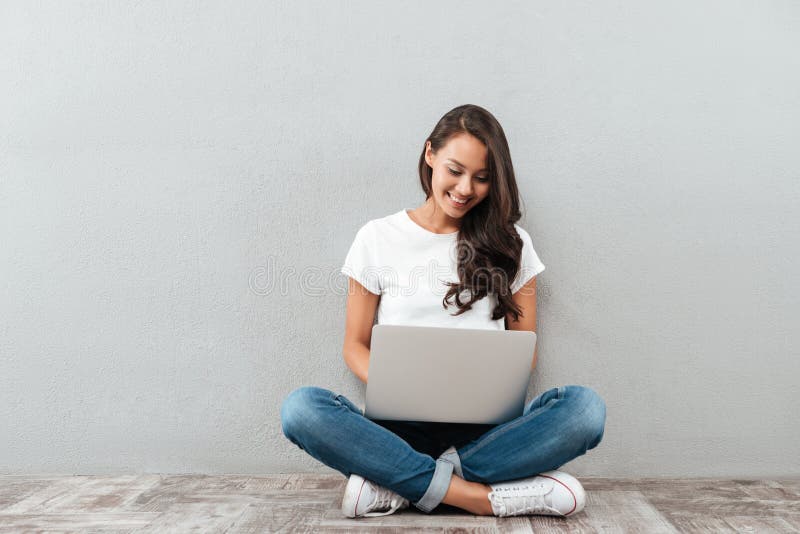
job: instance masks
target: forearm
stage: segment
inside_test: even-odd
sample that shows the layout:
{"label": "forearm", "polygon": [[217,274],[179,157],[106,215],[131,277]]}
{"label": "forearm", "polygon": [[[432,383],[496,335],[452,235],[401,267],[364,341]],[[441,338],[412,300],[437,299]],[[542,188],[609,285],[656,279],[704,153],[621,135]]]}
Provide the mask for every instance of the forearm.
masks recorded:
{"label": "forearm", "polygon": [[368,376],[370,349],[364,345],[359,343],[345,347],[343,351],[345,362],[348,367],[360,380],[366,384],[368,380]]}

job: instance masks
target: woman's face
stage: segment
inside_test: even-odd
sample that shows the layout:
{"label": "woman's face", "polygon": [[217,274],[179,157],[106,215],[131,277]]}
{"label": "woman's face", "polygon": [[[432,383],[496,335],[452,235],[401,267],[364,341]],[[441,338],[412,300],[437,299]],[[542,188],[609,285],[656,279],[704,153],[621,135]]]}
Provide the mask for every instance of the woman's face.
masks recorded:
{"label": "woman's face", "polygon": [[[436,203],[449,215],[454,218],[460,218],[482,201],[488,196],[490,187],[488,172],[486,168],[488,150],[482,142],[468,133],[460,133],[452,136],[446,144],[435,154],[431,150],[430,140],[427,143],[425,157],[427,163],[432,169],[432,195]],[[457,202],[465,199],[464,203]]]}

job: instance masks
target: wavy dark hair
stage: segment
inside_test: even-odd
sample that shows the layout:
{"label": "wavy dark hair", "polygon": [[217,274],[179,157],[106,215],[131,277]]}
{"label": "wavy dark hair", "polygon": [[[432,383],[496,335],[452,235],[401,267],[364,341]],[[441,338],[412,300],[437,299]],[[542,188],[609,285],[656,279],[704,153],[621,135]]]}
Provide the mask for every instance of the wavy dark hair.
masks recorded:
{"label": "wavy dark hair", "polygon": [[[441,303],[446,310],[452,298],[459,310],[451,315],[457,316],[472,308],[472,304],[492,292],[497,296],[497,303],[492,312],[492,320],[503,318],[509,311],[517,322],[521,311],[511,298],[510,284],[515,278],[519,269],[523,242],[513,225],[521,218],[519,194],[506,137],[500,124],[490,112],[480,106],[468,104],[459,106],[446,113],[438,122],[424,143],[419,162],[420,182],[428,200],[432,194],[432,169],[425,160],[426,145],[430,140],[432,153],[436,153],[454,134],[467,133],[481,141],[487,148],[487,169],[490,186],[488,196],[463,216],[456,244],[459,283],[447,282],[449,288]],[[461,292],[469,290],[470,298],[462,303]]]}

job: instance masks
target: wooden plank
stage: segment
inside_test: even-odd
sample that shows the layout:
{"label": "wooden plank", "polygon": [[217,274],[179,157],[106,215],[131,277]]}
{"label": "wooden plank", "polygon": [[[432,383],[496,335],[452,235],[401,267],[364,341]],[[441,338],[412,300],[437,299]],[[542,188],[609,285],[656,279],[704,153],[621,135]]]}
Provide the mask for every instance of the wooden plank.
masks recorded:
{"label": "wooden plank", "polygon": [[800,532],[800,515],[793,514],[791,515],[786,515],[779,518],[783,521],[786,522],[789,527],[788,533],[789,532],[797,533]]}
{"label": "wooden plank", "polygon": [[648,500],[657,508],[670,514],[685,515],[698,515],[709,514],[723,517],[730,516],[748,516],[757,517],[780,516],[787,514],[798,513],[798,502],[794,500],[757,499],[749,497],[738,499],[733,499],[708,493],[694,496],[648,496]]}
{"label": "wooden plank", "polygon": [[695,534],[733,534],[737,532],[726,522],[724,518],[715,515],[707,514],[705,515],[678,515],[669,517],[671,522],[680,532]]}
{"label": "wooden plank", "polygon": [[774,482],[784,488],[795,493],[795,494],[800,495],[800,479],[782,479],[776,480]]}
{"label": "wooden plank", "polygon": [[[709,492],[713,494],[739,498],[747,496],[742,489],[741,485],[731,480],[704,478],[684,478],[678,479],[656,478],[639,478],[637,479],[609,479],[596,485],[602,486],[607,485],[612,491],[622,491],[627,490],[638,491],[646,495],[659,495],[664,493],[668,495],[683,494],[687,495],[697,493]],[[581,481],[585,489],[590,492],[589,487]]]}
{"label": "wooden plank", "polygon": [[796,501],[800,504],[800,493],[792,489],[785,486],[778,481],[762,480],[755,484],[738,482],[739,488],[748,496],[757,499],[773,500],[792,501]]}
{"label": "wooden plank", "polygon": [[[530,516],[518,516],[520,517],[495,518],[495,527],[497,532],[512,534],[532,534],[539,531],[534,529]],[[453,527],[445,529],[445,532],[456,534],[457,532],[461,532],[460,527]]]}
{"label": "wooden plank", "polygon": [[762,534],[783,533],[798,532],[798,530],[785,520],[779,517],[753,517],[729,516],[724,518],[726,523],[737,533],[753,533]]}
{"label": "wooden plank", "polygon": [[45,510],[49,513],[72,513],[130,511],[125,509],[138,498],[141,493],[159,484],[160,479],[159,475],[127,475],[123,476],[81,476],[82,482],[71,491],[59,496],[44,503],[38,508],[29,509],[28,513],[37,510]]}
{"label": "wooden plank", "polygon": [[330,508],[330,504],[275,504],[271,502],[251,504],[225,534],[259,534],[264,532],[277,533],[303,533],[312,534],[319,531],[319,520],[325,510]]}
{"label": "wooden plank", "polygon": [[0,530],[11,532],[30,532],[53,531],[83,532],[100,530],[107,531],[115,530],[122,531],[144,528],[153,522],[159,514],[146,512],[86,512],[84,513],[52,513],[16,514],[0,513]]}
{"label": "wooden plank", "polygon": [[230,496],[227,500],[213,499],[206,501],[198,500],[194,502],[177,502],[171,507],[156,514],[155,518],[144,527],[147,532],[184,532],[188,531],[211,532],[224,532],[235,524],[251,503],[248,499],[237,496]]}
{"label": "wooden plank", "polygon": [[296,489],[317,489],[321,490],[325,489],[333,491],[339,491],[343,492],[349,479],[341,474],[336,475],[300,475],[297,481]]}
{"label": "wooden plank", "polygon": [[90,481],[88,477],[76,476],[64,476],[55,479],[49,484],[18,500],[9,506],[5,507],[2,511],[7,514],[32,514],[40,512],[43,513],[52,509],[57,509],[61,502],[70,500],[76,491],[79,491],[80,487]]}
{"label": "wooden plank", "polygon": [[461,514],[427,514],[417,509],[412,504],[412,508],[402,510],[387,516],[359,518],[352,519],[344,516],[339,507],[327,509],[320,518],[319,525],[320,529],[324,531],[331,529],[352,529],[364,527],[379,528],[414,528],[421,529],[426,528],[439,529],[450,528],[457,526],[467,531],[474,528],[485,528],[496,529],[498,518],[491,516],[476,516],[465,512]]}
{"label": "wooden plank", "polygon": [[200,479],[194,475],[162,475],[158,483],[140,493],[136,498],[127,505],[127,509],[133,511],[141,511],[160,512],[168,509],[175,503],[180,501],[185,495],[190,494],[200,483]]}
{"label": "wooden plank", "polygon": [[36,493],[42,492],[43,490],[63,477],[34,477],[15,475],[0,476],[0,511],[8,508],[22,500]]}
{"label": "wooden plank", "polygon": [[[143,491],[133,500],[125,505],[125,509],[141,511],[160,511],[170,508],[174,503],[193,502],[199,499],[204,500],[203,495],[258,495],[257,489],[247,489],[251,477],[237,475],[233,476],[183,475],[161,475],[157,483]],[[273,479],[276,485],[281,486],[289,475]]]}
{"label": "wooden plank", "polygon": [[291,474],[279,479],[271,476],[252,476],[247,482],[244,489],[258,491],[277,489],[288,490],[300,490],[313,489],[339,491],[343,492],[348,479],[341,474],[333,475],[297,474]]}
{"label": "wooden plank", "polygon": [[539,516],[532,516],[531,522],[535,532],[545,531],[544,525],[554,525],[553,519],[560,521],[562,525],[571,531],[584,532],[667,533],[674,533],[679,532],[660,511],[651,504],[641,492],[625,491],[596,490],[587,492],[587,501],[584,509],[575,515],[565,518],[552,518],[548,521],[541,520]]}

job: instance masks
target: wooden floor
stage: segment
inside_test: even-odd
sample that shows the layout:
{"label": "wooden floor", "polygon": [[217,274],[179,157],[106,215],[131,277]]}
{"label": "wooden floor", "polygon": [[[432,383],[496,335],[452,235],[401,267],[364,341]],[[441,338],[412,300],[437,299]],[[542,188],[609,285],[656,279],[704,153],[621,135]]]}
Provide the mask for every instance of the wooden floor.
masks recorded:
{"label": "wooden floor", "polygon": [[128,476],[0,476],[0,532],[272,532],[636,532],[649,533],[672,532],[800,532],[800,480],[626,479],[580,478],[587,492],[587,508],[570,518],[535,516],[504,518],[474,516],[443,504],[427,515],[413,507],[389,516],[350,520],[341,515],[340,504],[346,479],[341,475],[284,475],[268,476],[136,475]]}

